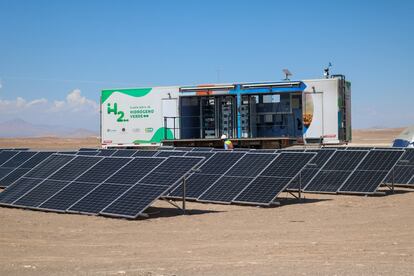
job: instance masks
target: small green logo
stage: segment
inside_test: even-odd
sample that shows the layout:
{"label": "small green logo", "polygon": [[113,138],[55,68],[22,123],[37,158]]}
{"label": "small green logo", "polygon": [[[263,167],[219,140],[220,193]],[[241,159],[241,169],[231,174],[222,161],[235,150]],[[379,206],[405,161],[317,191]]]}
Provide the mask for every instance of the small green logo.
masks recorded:
{"label": "small green logo", "polygon": [[114,103],[112,108],[110,103],[108,103],[107,106],[107,114],[109,114],[113,113],[114,115],[118,116],[117,121],[118,122],[126,122],[130,121],[128,119],[124,119],[125,113],[123,111],[119,110],[118,111],[118,107],[117,103]]}

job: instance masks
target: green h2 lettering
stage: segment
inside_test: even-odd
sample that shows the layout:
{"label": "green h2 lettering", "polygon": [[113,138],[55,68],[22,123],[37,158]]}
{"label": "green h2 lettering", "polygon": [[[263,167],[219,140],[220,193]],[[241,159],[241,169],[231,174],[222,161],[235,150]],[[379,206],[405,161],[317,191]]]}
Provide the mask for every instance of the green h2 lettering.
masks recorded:
{"label": "green h2 lettering", "polygon": [[107,114],[111,114],[112,113],[117,116],[118,116],[117,121],[118,122],[128,122],[128,119],[124,119],[125,113],[122,111],[118,111],[118,107],[117,103],[114,103],[112,108],[110,103],[108,103],[107,106]]}

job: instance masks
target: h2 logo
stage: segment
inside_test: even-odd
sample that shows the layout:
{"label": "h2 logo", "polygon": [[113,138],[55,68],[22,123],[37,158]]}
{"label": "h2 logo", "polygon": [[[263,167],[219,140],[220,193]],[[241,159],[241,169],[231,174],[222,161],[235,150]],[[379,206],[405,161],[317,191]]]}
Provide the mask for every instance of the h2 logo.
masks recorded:
{"label": "h2 logo", "polygon": [[108,103],[107,106],[107,114],[111,114],[112,113],[117,116],[118,116],[117,121],[118,122],[128,122],[128,119],[124,119],[125,113],[122,111],[118,111],[117,104],[118,103],[114,103],[113,108],[112,108],[110,103]]}

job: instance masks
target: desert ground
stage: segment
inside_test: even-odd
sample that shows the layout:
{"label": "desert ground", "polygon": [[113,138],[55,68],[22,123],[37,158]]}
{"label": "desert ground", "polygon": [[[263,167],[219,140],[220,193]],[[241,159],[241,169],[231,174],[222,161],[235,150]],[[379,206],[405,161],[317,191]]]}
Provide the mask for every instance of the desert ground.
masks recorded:
{"label": "desert ground", "polygon": [[[357,196],[305,194],[301,203],[285,193],[280,197],[281,206],[269,208],[211,204],[188,203],[189,214],[185,215],[165,201],[160,201],[148,210],[149,219],[129,220],[90,216],[59,214],[0,207],[0,275],[222,275],[414,275],[414,189],[398,188],[395,194],[367,197]],[[0,139],[0,147],[27,147],[41,149],[71,149],[98,146],[98,139],[80,139],[36,138],[32,139]],[[354,131],[354,145],[389,145],[398,130]]]}

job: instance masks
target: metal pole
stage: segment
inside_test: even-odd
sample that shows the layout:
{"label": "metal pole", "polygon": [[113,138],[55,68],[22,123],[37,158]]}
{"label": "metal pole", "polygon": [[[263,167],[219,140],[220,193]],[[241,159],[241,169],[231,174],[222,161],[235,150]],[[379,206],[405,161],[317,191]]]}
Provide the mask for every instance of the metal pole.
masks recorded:
{"label": "metal pole", "polygon": [[167,138],[167,117],[164,117],[164,140],[168,139]]}
{"label": "metal pole", "polygon": [[302,197],[301,196],[302,192],[301,194],[302,188],[302,172],[300,172],[299,179],[299,199],[301,200]]}
{"label": "metal pole", "polygon": [[183,215],[186,215],[186,176],[184,176],[183,179],[183,186],[182,203],[182,207]]}
{"label": "metal pole", "polygon": [[173,117],[173,127],[174,131],[173,138],[175,141],[176,137],[175,139],[176,125],[176,117]]}

